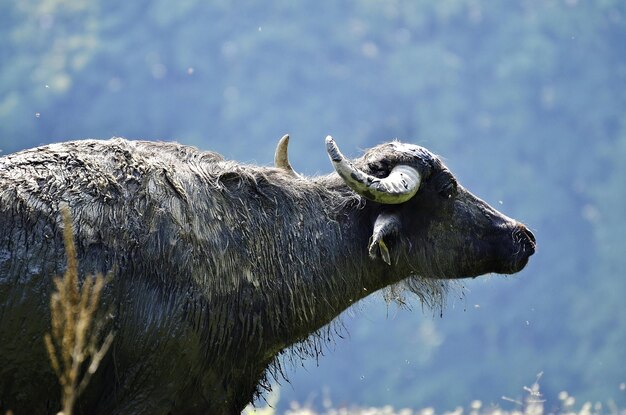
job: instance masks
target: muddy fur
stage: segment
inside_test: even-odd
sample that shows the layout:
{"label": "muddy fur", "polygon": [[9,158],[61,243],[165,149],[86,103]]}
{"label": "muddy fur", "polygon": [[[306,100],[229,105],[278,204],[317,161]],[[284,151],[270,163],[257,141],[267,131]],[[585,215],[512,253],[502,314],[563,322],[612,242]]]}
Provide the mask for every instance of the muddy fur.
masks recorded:
{"label": "muddy fur", "polygon": [[[534,237],[520,224],[505,217],[463,189],[437,157],[420,147],[393,142],[371,149],[353,163],[358,167],[381,178],[399,163],[414,165],[425,178],[417,196],[402,205],[386,206],[371,202],[351,192],[336,174],[308,179],[283,169],[245,165],[223,159],[220,155],[173,143],[130,141],[118,138],[105,141],[88,140],[49,145],[0,158],[0,413],[11,408],[17,413],[57,413],[59,389],[49,365],[41,337],[49,330],[49,298],[53,276],[62,274],[65,266],[60,205],[67,204],[72,215],[82,274],[116,270],[103,298],[116,336],[112,348],[77,405],[77,413],[96,414],[238,413],[260,392],[269,387],[267,376],[281,372],[276,357],[287,350],[294,359],[318,354],[333,330],[329,323],[358,300],[387,286],[390,299],[404,292],[414,292],[428,307],[440,307],[445,299],[446,280],[494,272],[511,273],[523,268],[534,247]],[[385,238],[392,264],[368,256],[368,243],[375,221],[382,213],[395,216],[400,224]]]}

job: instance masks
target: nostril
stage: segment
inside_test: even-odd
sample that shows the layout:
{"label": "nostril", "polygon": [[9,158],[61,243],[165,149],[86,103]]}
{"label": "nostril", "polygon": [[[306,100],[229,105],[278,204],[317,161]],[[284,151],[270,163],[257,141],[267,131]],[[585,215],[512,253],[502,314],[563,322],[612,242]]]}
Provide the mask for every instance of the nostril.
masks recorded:
{"label": "nostril", "polygon": [[527,228],[523,225],[519,225],[522,227],[522,231],[530,240],[534,244],[536,244],[536,239],[533,233]]}
{"label": "nostril", "polygon": [[523,246],[528,249],[524,250],[530,255],[534,253],[536,246],[536,239],[534,235],[527,227],[522,224],[517,224],[517,225],[514,231],[514,239]]}

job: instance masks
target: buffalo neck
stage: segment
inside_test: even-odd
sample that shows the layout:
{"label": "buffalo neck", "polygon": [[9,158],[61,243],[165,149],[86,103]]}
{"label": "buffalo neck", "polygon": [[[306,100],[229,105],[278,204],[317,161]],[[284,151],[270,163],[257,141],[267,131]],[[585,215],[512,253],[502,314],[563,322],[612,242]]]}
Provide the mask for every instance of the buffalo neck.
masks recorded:
{"label": "buffalo neck", "polygon": [[321,201],[326,207],[315,217],[305,219],[305,234],[294,231],[293,238],[300,241],[281,248],[284,257],[297,259],[288,261],[275,290],[269,300],[279,306],[268,308],[267,318],[282,323],[277,326],[273,336],[274,344],[268,346],[274,354],[286,347],[305,340],[313,333],[317,333],[357,301],[386,285],[387,265],[369,258],[367,248],[368,240],[371,233],[371,207],[364,201],[353,194],[334,174],[316,180],[315,185],[321,185],[328,189]]}

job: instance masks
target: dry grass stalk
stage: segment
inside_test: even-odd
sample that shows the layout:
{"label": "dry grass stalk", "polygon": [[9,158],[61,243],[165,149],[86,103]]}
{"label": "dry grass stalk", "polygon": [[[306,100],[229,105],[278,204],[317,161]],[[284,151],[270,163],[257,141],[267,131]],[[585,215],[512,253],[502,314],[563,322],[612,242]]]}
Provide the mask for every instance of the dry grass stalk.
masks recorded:
{"label": "dry grass stalk", "polygon": [[76,401],[85,388],[111,344],[113,339],[113,333],[108,333],[101,341],[105,320],[99,317],[98,308],[103,287],[109,278],[102,275],[88,276],[80,288],[78,282],[78,265],[70,215],[68,208],[62,208],[64,224],[64,241],[67,258],[67,269],[63,278],[55,277],[54,282],[56,289],[51,296],[50,304],[52,329],[50,333],[45,335],[45,342],[52,366],[59,380],[62,391],[62,414],[71,415]]}

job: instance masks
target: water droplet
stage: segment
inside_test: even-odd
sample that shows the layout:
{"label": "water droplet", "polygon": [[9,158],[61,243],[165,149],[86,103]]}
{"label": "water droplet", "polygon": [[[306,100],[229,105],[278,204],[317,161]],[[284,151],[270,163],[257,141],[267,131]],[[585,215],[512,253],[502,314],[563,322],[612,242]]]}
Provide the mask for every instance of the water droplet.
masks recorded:
{"label": "water droplet", "polygon": [[40,118],[40,115],[42,115],[38,112],[36,112],[35,115],[36,118]]}
{"label": "water droplet", "polygon": [[50,88],[48,84],[46,84],[45,87],[47,89],[49,89]]}
{"label": "water droplet", "polygon": [[471,409],[476,410],[480,409],[482,406],[482,402],[479,400],[473,400],[470,405]]}

